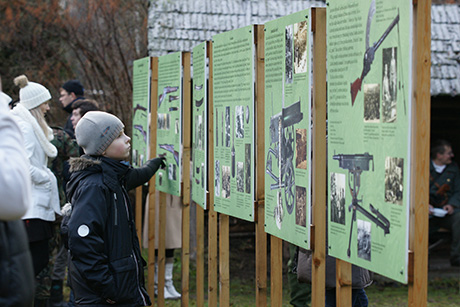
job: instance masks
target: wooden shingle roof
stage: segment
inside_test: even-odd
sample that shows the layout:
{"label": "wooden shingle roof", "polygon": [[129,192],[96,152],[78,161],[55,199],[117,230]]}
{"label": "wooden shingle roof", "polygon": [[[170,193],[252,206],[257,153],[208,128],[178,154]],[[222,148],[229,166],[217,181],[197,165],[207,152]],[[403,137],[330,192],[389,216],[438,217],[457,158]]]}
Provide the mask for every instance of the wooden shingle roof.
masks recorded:
{"label": "wooden shingle roof", "polygon": [[[268,21],[314,6],[325,6],[324,1],[290,0],[201,0],[196,1],[184,0],[160,0],[152,2],[149,12],[149,41],[148,48],[150,56],[158,56],[177,51],[190,51],[201,42],[212,39],[212,35],[253,24],[263,24]],[[460,7],[456,5],[433,5],[432,9],[431,76],[431,96],[445,95],[460,96]]]}
{"label": "wooden shingle roof", "polygon": [[190,51],[201,42],[211,39],[213,35],[253,24],[263,24],[268,21],[294,13],[313,6],[325,6],[324,1],[292,0],[201,0],[196,1],[184,0],[160,0],[152,2],[149,12],[149,43],[148,48],[150,56],[158,56],[177,51]]}
{"label": "wooden shingle roof", "polygon": [[433,5],[431,11],[432,15],[431,36],[431,96],[444,95],[450,95],[455,96],[460,95],[460,68],[459,64],[460,58],[460,7],[457,5]]}

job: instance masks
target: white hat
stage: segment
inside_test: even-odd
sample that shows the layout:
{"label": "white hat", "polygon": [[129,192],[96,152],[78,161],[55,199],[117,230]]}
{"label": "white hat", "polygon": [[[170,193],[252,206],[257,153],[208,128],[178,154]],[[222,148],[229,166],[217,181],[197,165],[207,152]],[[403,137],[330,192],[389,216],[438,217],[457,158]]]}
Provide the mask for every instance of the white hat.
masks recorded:
{"label": "white hat", "polygon": [[52,98],[49,90],[40,84],[33,82],[29,82],[25,75],[22,75],[15,78],[14,81],[15,85],[20,86],[19,95],[19,102],[25,107],[29,110],[33,109],[38,106]]}

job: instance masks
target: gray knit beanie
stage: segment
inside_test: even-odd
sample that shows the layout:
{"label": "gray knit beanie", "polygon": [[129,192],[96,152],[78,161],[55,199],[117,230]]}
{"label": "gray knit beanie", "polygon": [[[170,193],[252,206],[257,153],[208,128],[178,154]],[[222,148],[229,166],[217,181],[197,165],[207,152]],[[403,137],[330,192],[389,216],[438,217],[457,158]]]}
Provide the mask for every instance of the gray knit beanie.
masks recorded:
{"label": "gray knit beanie", "polygon": [[85,153],[89,155],[101,155],[119,135],[124,128],[124,124],[115,115],[100,111],[90,111],[83,116],[77,124],[75,130],[76,140],[79,146],[83,148]]}

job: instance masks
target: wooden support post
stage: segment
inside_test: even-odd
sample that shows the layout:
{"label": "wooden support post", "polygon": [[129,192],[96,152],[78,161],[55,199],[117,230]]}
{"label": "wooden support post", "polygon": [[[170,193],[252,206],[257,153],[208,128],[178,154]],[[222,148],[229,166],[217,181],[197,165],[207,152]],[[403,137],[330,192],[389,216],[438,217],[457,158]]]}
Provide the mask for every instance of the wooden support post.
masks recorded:
{"label": "wooden support post", "polygon": [[311,237],[311,243],[313,247],[312,282],[312,306],[324,306],[325,302],[325,281],[326,259],[326,188],[327,184],[326,171],[327,158],[326,141],[326,116],[327,110],[326,99],[327,95],[326,86],[326,8],[313,8],[311,16],[312,29],[313,33],[313,78],[312,82],[313,86],[313,91],[312,95],[313,103],[312,115],[313,117],[312,146],[313,150],[312,169],[312,213],[315,232]]}
{"label": "wooden support post", "polygon": [[163,192],[160,192],[159,207],[159,219],[158,256],[157,262],[158,264],[158,293],[157,300],[158,306],[164,306],[165,304],[164,296],[165,276],[165,246],[166,212],[166,200],[167,194]]}
{"label": "wooden support post", "polygon": [[270,236],[271,241],[271,266],[270,264],[271,272],[270,278],[271,282],[271,306],[282,306],[282,269],[283,265],[282,258],[282,242],[284,241],[274,236]]}
{"label": "wooden support post", "polygon": [[257,144],[256,149],[256,165],[261,166],[256,168],[255,214],[256,250],[256,306],[267,306],[267,235],[265,231],[264,200],[264,188],[265,170],[263,166],[265,165],[265,148],[264,144],[265,126],[264,122],[265,120],[265,69],[264,27],[263,25],[255,25],[255,32],[256,56],[256,85],[255,90],[256,112],[255,112]]}
{"label": "wooden support post", "polygon": [[267,306],[267,235],[264,228],[265,219],[264,216],[264,201],[262,200],[256,203],[257,216],[256,227],[256,265],[256,306]]}
{"label": "wooden support post", "polygon": [[214,117],[213,106],[213,63],[212,50],[213,46],[211,42],[208,42],[209,68],[209,80],[208,113],[208,171],[209,202],[208,221],[208,306],[217,306],[217,273],[218,269],[217,264],[217,214],[214,210],[214,150],[213,152],[214,142],[213,121]]}
{"label": "wooden support post", "polygon": [[182,213],[182,244],[181,253],[182,273],[182,292],[181,294],[182,306],[188,306],[189,298],[189,281],[190,245],[190,167],[192,140],[191,133],[192,128],[191,121],[192,108],[191,105],[192,101],[191,96],[191,52],[183,52],[182,56],[183,64],[183,89],[182,114],[183,118],[182,121],[183,125],[182,129],[183,133],[183,145],[182,168],[183,179],[182,192],[182,200],[183,204]]}
{"label": "wooden support post", "polygon": [[352,271],[351,267],[353,266],[349,263],[339,259],[336,259],[336,307],[345,307],[352,306],[351,302],[352,290]]}
{"label": "wooden support post", "polygon": [[[149,182],[149,191],[148,195],[149,199],[148,218],[148,268],[148,286],[147,290],[153,302],[154,298],[154,285],[155,263],[155,217],[156,213],[155,208],[156,204],[155,193],[155,177],[152,177]],[[150,158],[156,157],[156,144],[157,120],[158,78],[158,58],[151,58],[151,69],[152,75],[151,81],[150,118],[150,135],[149,150]]]}
{"label": "wooden support post", "polygon": [[181,296],[182,306],[188,306],[189,298],[189,274],[190,270],[189,266],[190,262],[190,205],[185,205],[182,209],[182,237],[181,260],[181,287],[182,291]]}
{"label": "wooden support post", "polygon": [[196,307],[204,307],[204,211],[202,207],[196,204],[196,238],[197,243],[196,256]]}
{"label": "wooden support post", "polygon": [[229,252],[230,254],[229,245],[229,216],[224,214],[220,214],[219,241],[219,283],[220,287],[219,306],[224,307],[228,307],[230,300],[230,285],[229,262]]}
{"label": "wooden support post", "polygon": [[415,167],[412,167],[412,181],[411,214],[410,249],[414,252],[411,271],[413,275],[409,283],[408,300],[409,306],[427,306],[428,244],[428,224],[429,184],[430,122],[430,80],[431,58],[431,0],[418,0],[414,7],[414,40],[415,51],[413,69],[413,73],[415,84],[413,92],[413,120],[412,155]]}

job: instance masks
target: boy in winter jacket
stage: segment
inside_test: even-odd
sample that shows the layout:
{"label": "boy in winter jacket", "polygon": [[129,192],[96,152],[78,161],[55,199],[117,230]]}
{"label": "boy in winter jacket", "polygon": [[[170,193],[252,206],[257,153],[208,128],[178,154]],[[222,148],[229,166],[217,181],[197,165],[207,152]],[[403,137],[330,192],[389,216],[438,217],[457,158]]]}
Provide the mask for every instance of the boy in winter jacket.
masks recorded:
{"label": "boy in winter jacket", "polygon": [[72,211],[68,226],[68,240],[71,260],[69,266],[71,287],[74,293],[77,306],[105,306],[109,305],[128,306],[150,306],[151,302],[144,285],[144,261],[141,256],[132,210],[127,191],[146,182],[153,176],[160,166],[164,166],[163,158],[158,158],[148,161],[146,166],[133,170],[126,161],[130,151],[130,138],[124,134],[124,124],[115,116],[101,111],[90,111],[78,123],[75,130],[77,143],[84,149],[85,155],[70,160],[71,177],[67,187],[68,198],[72,204]]}

